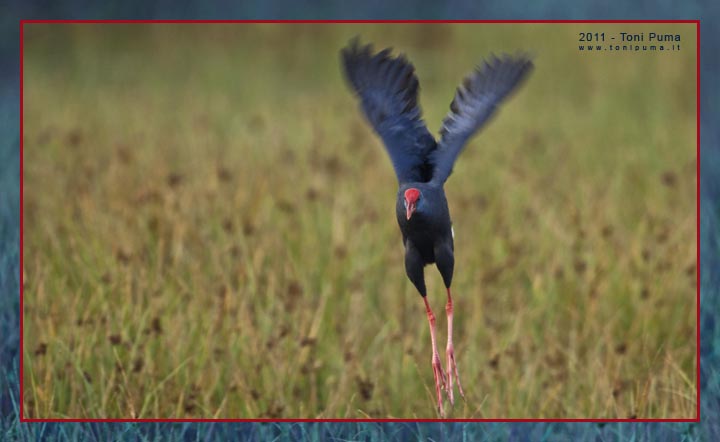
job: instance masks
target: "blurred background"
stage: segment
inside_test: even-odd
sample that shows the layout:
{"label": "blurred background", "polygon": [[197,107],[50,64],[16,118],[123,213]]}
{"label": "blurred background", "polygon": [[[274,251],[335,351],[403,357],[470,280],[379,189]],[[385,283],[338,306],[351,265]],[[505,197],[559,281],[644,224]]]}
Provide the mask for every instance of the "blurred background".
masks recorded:
{"label": "blurred background", "polygon": [[[693,25],[248,25],[89,25],[31,24],[24,27],[24,408],[27,417],[161,417],[436,418],[428,329],[422,302],[404,274],[402,245],[394,214],[397,183],[382,145],[365,122],[339,71],[338,52],[353,36],[404,52],[416,66],[422,89],[420,99],[429,128],[436,133],[459,81],[488,53],[526,50],[536,55],[536,72],[462,154],[446,187],[456,235],[455,346],[467,401],[455,405],[448,418],[687,418],[696,415],[696,239],[695,29]],[[579,32],[681,33],[681,51],[660,53],[578,52]],[[440,313],[446,298],[438,272],[427,268],[430,305]],[[440,314],[440,339],[444,342],[446,323]]]}

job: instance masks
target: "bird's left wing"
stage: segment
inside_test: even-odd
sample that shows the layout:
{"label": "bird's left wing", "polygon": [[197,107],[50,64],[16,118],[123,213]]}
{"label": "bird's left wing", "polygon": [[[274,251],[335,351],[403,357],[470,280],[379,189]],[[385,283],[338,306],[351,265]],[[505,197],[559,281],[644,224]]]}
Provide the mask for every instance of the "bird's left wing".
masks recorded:
{"label": "bird's left wing", "polygon": [[527,76],[532,69],[533,64],[529,57],[522,55],[514,56],[504,55],[499,58],[493,56],[466,78],[458,88],[451,106],[451,110],[444,120],[440,133],[441,139],[438,144],[438,148],[431,154],[430,160],[433,166],[432,182],[440,184],[444,183],[451,173],[454,164],[469,138],[479,130],[494,113],[497,107]]}
{"label": "bird's left wing", "polygon": [[414,67],[401,55],[397,57],[390,57],[390,48],[373,55],[371,45],[359,46],[356,38],[341,52],[342,63],[346,77],[360,99],[363,111],[370,123],[381,138],[390,157],[399,182],[425,182],[429,180],[432,170],[428,157],[431,151],[435,149],[436,143],[422,119],[417,99],[419,87],[418,80],[414,73]]}

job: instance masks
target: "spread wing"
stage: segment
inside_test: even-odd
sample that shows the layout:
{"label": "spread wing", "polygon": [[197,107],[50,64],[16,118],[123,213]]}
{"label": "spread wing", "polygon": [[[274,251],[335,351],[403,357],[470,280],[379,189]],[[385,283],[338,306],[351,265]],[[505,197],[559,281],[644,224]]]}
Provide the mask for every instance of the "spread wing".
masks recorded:
{"label": "spread wing", "polygon": [[422,119],[418,99],[419,84],[412,64],[402,55],[395,57],[390,56],[391,49],[385,49],[373,55],[372,45],[358,46],[358,42],[355,38],[341,53],[341,59],[346,77],[361,102],[361,108],[374,129],[381,138],[390,157],[399,182],[426,182],[430,180],[432,172],[432,166],[429,161],[429,155],[436,147],[436,141],[426,127]]}
{"label": "spread wing", "polygon": [[499,58],[492,56],[470,74],[458,88],[450,108],[451,110],[444,120],[440,133],[441,137],[438,147],[431,155],[430,159],[433,166],[432,182],[441,184],[445,182],[451,173],[454,164],[469,138],[479,130],[495,112],[499,104],[519,86],[532,70],[533,64],[529,57],[522,55],[514,56],[504,55]]}

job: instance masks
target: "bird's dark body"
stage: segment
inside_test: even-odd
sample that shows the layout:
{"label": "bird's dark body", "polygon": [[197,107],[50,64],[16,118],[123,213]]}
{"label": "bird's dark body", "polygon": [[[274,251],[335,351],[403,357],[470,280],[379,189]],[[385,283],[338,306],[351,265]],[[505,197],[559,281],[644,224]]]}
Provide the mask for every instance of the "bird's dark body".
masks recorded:
{"label": "bird's dark body", "polygon": [[[442,187],[426,183],[408,183],[400,186],[396,206],[396,213],[405,249],[406,274],[422,296],[426,296],[426,292],[424,280],[424,266],[436,263],[446,286],[450,286],[452,280],[454,265],[453,251],[454,247],[450,215],[445,193]],[[411,188],[418,189],[424,197],[419,200],[413,216],[408,221],[404,201],[404,192]]]}

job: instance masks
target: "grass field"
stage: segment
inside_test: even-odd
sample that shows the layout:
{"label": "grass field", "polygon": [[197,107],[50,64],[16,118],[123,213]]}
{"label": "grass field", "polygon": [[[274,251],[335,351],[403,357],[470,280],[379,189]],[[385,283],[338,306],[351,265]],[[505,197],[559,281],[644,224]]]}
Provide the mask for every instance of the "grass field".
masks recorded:
{"label": "grass field", "polygon": [[[529,50],[536,55],[536,69],[527,83],[462,155],[446,187],[456,235],[455,348],[467,401],[446,408],[451,418],[691,418],[696,411],[696,270],[695,31],[692,25],[425,25],[193,25],[113,26],[26,25],[24,77],[24,410],[26,417],[293,417],[298,418],[435,417],[429,334],[422,301],[404,274],[402,247],[394,213],[397,184],[380,142],[366,125],[339,73],[338,50],[354,35],[406,53],[415,64],[422,87],[421,102],[430,130],[436,133],[459,80],[489,52]],[[672,53],[582,53],[577,50],[578,31],[618,32],[679,32],[683,50]],[[444,289],[436,269],[426,269],[430,303],[438,314],[441,348],[445,340]]]}

